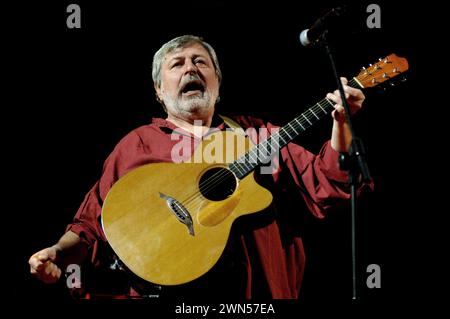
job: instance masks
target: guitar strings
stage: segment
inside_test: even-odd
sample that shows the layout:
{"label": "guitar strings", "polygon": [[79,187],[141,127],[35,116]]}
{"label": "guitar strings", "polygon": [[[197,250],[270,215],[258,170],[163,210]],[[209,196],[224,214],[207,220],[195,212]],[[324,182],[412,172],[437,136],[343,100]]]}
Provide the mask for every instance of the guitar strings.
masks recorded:
{"label": "guitar strings", "polygon": [[[232,172],[234,177],[235,173],[230,169],[231,163],[228,167],[221,170],[210,177],[204,182],[199,186],[199,190],[190,195],[179,203],[183,204],[186,207],[191,206],[195,204],[197,206],[202,204],[205,198],[199,195],[208,193],[214,189],[220,184],[227,178],[229,178],[228,169]],[[315,107],[317,111],[321,110],[324,111],[323,107],[327,105],[320,105],[325,102],[329,103],[327,98],[317,103],[306,111],[302,113],[299,117],[303,115],[306,119],[300,119],[296,118],[297,122],[299,122],[298,128],[306,126],[308,127],[314,125],[310,123],[316,120],[312,117],[305,114],[307,111],[312,109]],[[257,145],[241,157],[240,158],[247,156],[252,160],[254,160],[250,154],[256,149],[262,145],[266,140]],[[348,83],[349,86],[355,87],[359,86],[353,77]],[[293,127],[290,133],[294,133],[295,129]],[[247,163],[242,163],[247,167]],[[328,114],[332,111],[328,111],[327,114]],[[237,163],[237,160],[232,163]],[[315,106],[318,104],[319,108]],[[274,133],[271,137],[276,135]],[[229,189],[232,191],[234,189]],[[289,135],[289,132],[286,133]]]}
{"label": "guitar strings", "polygon": [[[228,172],[225,167],[224,170],[222,170],[210,177],[199,187],[201,191],[197,191],[189,196],[184,200],[180,202],[186,206],[194,204],[201,205],[204,200],[205,199],[198,195],[202,194],[200,193],[206,194],[211,191],[224,181],[224,176],[229,177]],[[303,115],[307,117],[299,123],[303,129],[303,125],[308,126],[305,124],[309,121],[313,120],[312,116],[308,118],[306,112],[306,111],[299,116]],[[327,106],[319,104],[329,101],[325,99],[310,108],[311,109],[316,107],[316,111],[318,110],[316,105],[323,106]],[[249,155],[259,146],[265,141],[263,141],[254,148],[245,154],[244,156]],[[354,78],[349,81],[349,85],[354,86],[358,86]],[[235,172],[230,169],[233,173]],[[232,191],[234,189],[229,189]],[[326,113],[329,114],[329,112]]]}
{"label": "guitar strings", "polygon": [[[186,206],[194,204],[201,204],[204,199],[198,195],[203,194],[207,194],[215,188],[227,178],[229,177],[228,171],[226,167],[224,170],[219,171],[209,178],[203,183],[199,186],[200,191],[197,191],[186,198],[181,203]],[[305,115],[308,119],[296,119],[301,122],[295,126],[299,129],[310,125],[307,121],[315,121],[312,116]],[[252,160],[258,162],[258,157],[255,153],[256,159],[252,158],[250,154],[254,153],[255,150],[259,147],[265,142],[268,142],[266,140],[258,144],[244,155],[240,158],[247,156]],[[328,100],[322,100],[311,108],[312,110],[314,107],[316,112],[320,111],[324,112],[325,103],[329,104]],[[290,132],[294,135],[299,134],[295,130],[295,128],[291,126]],[[275,134],[280,135],[280,133],[278,132],[270,137],[275,137]],[[248,164],[244,162],[245,163],[241,163],[246,166],[246,169]],[[243,173],[239,169],[238,167],[239,173]],[[232,172],[234,177],[234,172],[230,169]],[[327,111],[326,114],[330,114]],[[232,162],[236,164],[236,161]],[[245,174],[245,168],[244,171]]]}
{"label": "guitar strings", "polygon": [[[217,173],[212,176],[204,183],[200,186],[200,190],[205,193],[209,192],[216,187],[218,183],[222,182],[225,175],[228,175],[225,169]],[[183,201],[188,205],[192,200],[192,196],[197,196],[202,192],[198,192],[198,191],[193,194]],[[243,157],[247,155],[252,159],[250,154],[258,147],[264,143],[263,141],[254,148],[245,154]],[[354,78],[352,78],[348,84],[352,86],[358,86]],[[321,104],[322,104],[328,100],[324,100],[316,104],[324,111]],[[299,123],[302,128],[306,124],[307,118],[301,123]],[[315,107],[317,112],[318,108],[314,105],[311,109]],[[305,115],[307,117],[306,111],[301,115]],[[313,118],[309,117],[308,120],[313,120]],[[235,172],[230,169],[233,173]],[[246,163],[243,164],[247,165]],[[236,164],[239,165],[241,164]]]}
{"label": "guitar strings", "polygon": [[[291,134],[296,136],[300,133],[295,130],[300,128],[304,131],[306,127],[312,126],[315,121],[314,117],[319,121],[319,117],[316,115],[323,112],[326,114],[324,116],[330,113],[323,108],[328,108],[331,103],[330,101],[324,99],[306,111],[302,114],[306,117],[305,119],[299,118],[300,116],[286,125],[286,126],[282,128],[286,133],[285,138],[288,139],[292,139]],[[266,159],[272,156],[273,152],[269,152],[267,146],[273,149],[272,145],[275,143],[270,143],[274,138],[280,137],[283,141],[284,144],[287,144],[280,131],[273,134],[267,139],[258,144],[244,155],[229,165],[230,170],[234,173],[230,166],[234,164],[240,174],[246,175],[246,170],[253,169],[253,167],[248,168],[248,162],[238,163],[238,160],[242,158],[247,157],[255,163],[260,164],[264,162],[264,160],[259,160],[258,162],[259,157],[255,153],[255,151],[259,151],[259,148],[265,148],[265,155],[267,155]],[[223,177],[215,175],[211,176],[209,184],[219,177]],[[309,111],[315,115],[312,117],[304,114]],[[244,170],[244,174],[241,173],[243,172],[239,169],[239,165],[241,167],[245,166]],[[275,142],[277,146],[276,149],[280,149],[279,144],[275,139]],[[203,187],[207,187],[209,183],[206,183],[201,186]],[[298,123],[290,124],[294,121]],[[256,156],[256,159],[252,157],[252,155]]]}
{"label": "guitar strings", "polygon": [[[298,124],[294,123],[294,126],[289,123],[284,128],[290,138],[289,130],[290,130],[291,134],[296,135],[300,134],[295,130],[301,127],[304,131],[304,126],[308,127],[311,125],[313,125],[316,120],[312,117],[307,115],[306,113],[308,110],[311,111],[318,120],[321,119],[315,114],[326,113],[322,116],[328,115],[330,111],[325,111],[324,107],[328,109],[331,104],[331,101],[324,99],[309,109],[302,114],[306,118],[304,119],[300,118],[300,120],[297,118],[291,122],[298,122]],[[226,170],[223,170],[210,177],[207,181],[200,186],[200,190],[206,193],[210,192],[214,188],[216,187],[218,183],[222,182],[224,176],[228,175]],[[257,145],[252,149],[240,158],[247,156],[252,160],[255,161],[255,159],[251,157],[252,152],[256,157],[256,162],[258,162],[258,155],[254,154],[257,149],[262,146],[270,139],[267,139]],[[237,165],[245,165],[244,174],[246,169],[248,169],[247,163],[239,164],[236,159],[232,164],[236,164],[235,165],[237,169]],[[190,203],[190,197],[195,196],[199,194],[199,192],[195,192],[183,202]],[[279,136],[284,140],[281,136],[281,132],[277,132],[270,137],[271,138]],[[232,169],[230,168],[231,164],[230,163],[229,169],[234,173]],[[243,173],[239,169],[238,167],[239,173]],[[266,148],[266,153],[269,154],[269,153]],[[312,112],[313,109],[317,112]]]}

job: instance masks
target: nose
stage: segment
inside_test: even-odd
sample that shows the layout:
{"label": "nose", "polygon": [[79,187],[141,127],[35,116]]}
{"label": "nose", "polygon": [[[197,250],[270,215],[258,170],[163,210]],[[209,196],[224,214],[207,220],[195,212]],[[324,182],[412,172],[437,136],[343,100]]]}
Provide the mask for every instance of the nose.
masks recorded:
{"label": "nose", "polygon": [[197,67],[194,62],[188,59],[186,63],[185,64],[185,72],[188,73],[197,73],[198,70]]}

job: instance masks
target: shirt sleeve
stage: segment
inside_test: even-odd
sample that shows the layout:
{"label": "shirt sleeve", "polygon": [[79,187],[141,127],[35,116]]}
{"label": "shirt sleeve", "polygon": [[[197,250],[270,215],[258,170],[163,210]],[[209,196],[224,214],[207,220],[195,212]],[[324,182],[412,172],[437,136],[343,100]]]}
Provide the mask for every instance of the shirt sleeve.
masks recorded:
{"label": "shirt sleeve", "polygon": [[101,214],[103,202],[112,185],[123,175],[129,171],[145,162],[145,154],[143,151],[142,141],[137,133],[133,131],[126,136],[120,141],[104,163],[102,175],[85,197],[76,214],[72,222],[67,226],[66,231],[71,231],[77,234],[80,238],[87,246],[90,253],[92,262],[95,262],[99,246],[107,242],[101,224]]}
{"label": "shirt sleeve", "polygon": [[338,203],[350,199],[350,188],[348,182],[348,174],[340,170],[338,162],[339,157],[339,153],[332,148],[328,140],[323,146],[317,155],[310,152],[295,143],[289,143],[286,147],[281,150],[281,157],[284,164],[283,166],[289,170],[295,183],[311,212],[316,216],[321,218],[325,216],[325,213]]}

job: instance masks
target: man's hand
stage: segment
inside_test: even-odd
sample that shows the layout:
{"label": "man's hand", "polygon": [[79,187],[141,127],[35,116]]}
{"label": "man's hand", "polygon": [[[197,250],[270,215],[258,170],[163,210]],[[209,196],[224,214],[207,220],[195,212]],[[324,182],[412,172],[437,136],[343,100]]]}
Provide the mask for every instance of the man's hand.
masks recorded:
{"label": "man's hand", "polygon": [[42,281],[46,283],[56,283],[59,279],[61,277],[62,271],[55,263],[59,251],[57,247],[53,246],[44,249],[32,255],[29,260],[30,270],[31,274]]}
{"label": "man's hand", "polygon": [[[330,100],[336,103],[335,109],[332,113],[333,121],[332,135],[331,140],[331,145],[333,149],[339,152],[347,152],[350,148],[352,137],[346,119],[345,112],[340,95],[339,90],[337,90],[332,93],[328,93],[326,97]],[[365,97],[362,91],[351,87],[346,84],[348,83],[347,78],[341,77],[345,95],[347,101],[350,109],[350,113],[353,114],[361,108]]]}
{"label": "man's hand", "polygon": [[[345,77],[341,77],[341,81],[343,85],[345,96],[349,106],[351,114],[353,114],[361,108],[365,97],[362,91],[358,89],[351,87],[347,85],[348,81]],[[337,122],[341,123],[345,122],[345,110],[342,104],[341,96],[340,95],[339,90],[336,90],[332,93],[328,93],[326,97],[330,100],[336,103],[335,108],[336,109],[332,112],[332,116]]]}

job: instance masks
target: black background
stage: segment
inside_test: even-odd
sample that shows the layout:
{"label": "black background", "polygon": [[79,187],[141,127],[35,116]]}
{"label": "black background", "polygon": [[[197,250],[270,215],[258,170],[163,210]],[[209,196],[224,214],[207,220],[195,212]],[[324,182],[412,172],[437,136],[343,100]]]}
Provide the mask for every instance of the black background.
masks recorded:
{"label": "black background", "polygon": [[[392,53],[408,58],[410,66],[407,81],[383,92],[376,90],[368,91],[365,106],[354,118],[356,131],[363,139],[368,150],[368,160],[375,183],[375,191],[362,197],[357,222],[358,302],[351,301],[350,216],[348,210],[343,210],[322,221],[311,220],[305,242],[308,260],[301,300],[288,305],[295,311],[312,304],[328,305],[337,303],[351,309],[388,309],[388,305],[399,311],[413,310],[439,298],[432,288],[444,277],[437,237],[445,209],[437,207],[444,199],[436,181],[444,177],[444,172],[439,172],[444,144],[438,140],[444,136],[445,126],[438,123],[443,119],[445,91],[438,91],[439,82],[429,71],[441,70],[440,49],[443,40],[436,31],[445,23],[439,17],[444,11],[435,4],[418,5],[375,1],[381,8],[381,29],[368,29],[366,23],[368,1],[353,2],[347,1],[278,1],[265,4],[230,1],[205,1],[164,3],[120,1],[77,1],[81,8],[81,29],[67,29],[66,22],[68,1],[36,2],[4,7],[6,39],[5,45],[7,77],[5,113],[3,117],[4,166],[7,188],[5,204],[6,227],[8,254],[8,294],[13,301],[26,306],[33,301],[54,301],[57,305],[71,301],[64,287],[43,285],[29,276],[27,261],[31,254],[55,242],[63,233],[86,193],[99,177],[103,162],[120,138],[135,127],[148,123],[152,116],[164,116],[154,97],[151,69],[153,53],[164,43],[176,36],[184,34],[200,35],[216,49],[223,73],[220,110],[224,114],[248,114],[263,117],[281,125],[316,102],[335,87],[329,62],[323,49],[306,49],[299,44],[298,34],[335,5],[347,3],[352,14],[336,48],[338,66],[343,76],[352,77],[364,66]],[[330,135],[331,120],[325,120],[297,141],[315,152]],[[368,264],[380,264],[382,289],[368,289],[365,284]]]}

